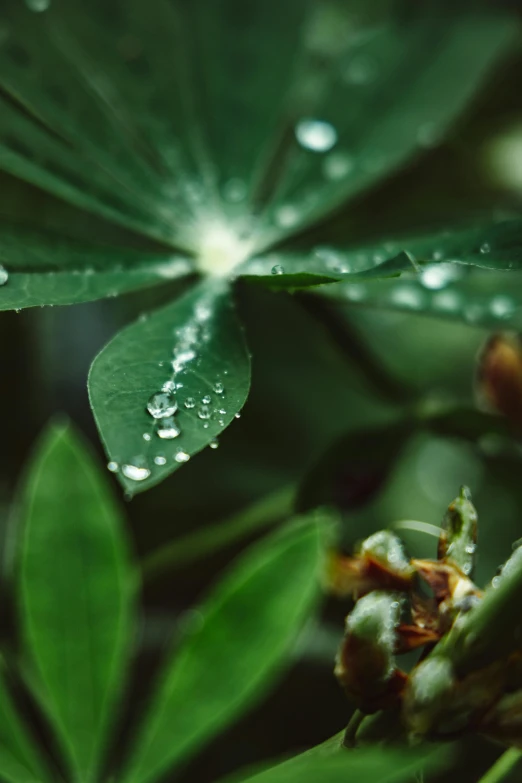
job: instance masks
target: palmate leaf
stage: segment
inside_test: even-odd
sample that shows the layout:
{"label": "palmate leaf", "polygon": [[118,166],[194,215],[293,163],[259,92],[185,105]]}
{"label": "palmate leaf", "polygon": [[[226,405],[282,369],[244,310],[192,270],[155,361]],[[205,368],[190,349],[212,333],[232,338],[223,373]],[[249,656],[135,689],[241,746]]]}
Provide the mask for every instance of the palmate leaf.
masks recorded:
{"label": "palmate leaf", "polygon": [[34,672],[36,693],[53,726],[74,779],[80,782],[96,780],[120,692],[129,652],[132,602],[135,578],[130,564],[120,516],[105,480],[83,445],[68,427],[55,426],[46,433],[34,458],[21,500],[23,528],[20,562],[20,616],[25,646]]}
{"label": "palmate leaf", "polygon": [[71,304],[113,296],[154,285],[189,274],[193,269],[191,261],[185,257],[164,251],[163,254],[134,250],[123,250],[109,246],[87,244],[69,240],[49,233],[31,232],[19,225],[0,221],[0,264],[4,270],[9,269],[0,280],[0,310],[17,309],[45,304]]}
{"label": "palmate leaf", "polygon": [[248,781],[255,783],[322,783],[355,783],[360,780],[366,783],[412,783],[427,774],[438,771],[447,765],[449,754],[440,749],[432,750],[395,749],[380,747],[347,750],[341,746],[342,733],[322,744],[279,764],[256,774],[249,774],[241,771],[219,783],[240,783]]}
{"label": "palmate leaf", "polygon": [[[90,399],[107,453],[123,484],[131,494],[151,486],[178,468],[194,454],[213,442],[241,409],[247,397],[250,383],[250,358],[226,281],[209,277],[176,301],[134,323],[119,333],[102,351],[94,361],[89,378]],[[148,402],[157,394],[162,395],[165,409],[156,411],[157,417],[148,412]]]}
{"label": "palmate leaf", "polygon": [[126,771],[121,778],[125,783],[143,783],[157,779],[167,768],[185,760],[262,697],[288,660],[296,636],[316,602],[320,559],[319,535],[321,524],[328,521],[314,514],[294,521],[251,548],[231,566],[227,574],[197,611],[193,628],[189,628],[174,655],[167,658],[162,680],[133,747]]}

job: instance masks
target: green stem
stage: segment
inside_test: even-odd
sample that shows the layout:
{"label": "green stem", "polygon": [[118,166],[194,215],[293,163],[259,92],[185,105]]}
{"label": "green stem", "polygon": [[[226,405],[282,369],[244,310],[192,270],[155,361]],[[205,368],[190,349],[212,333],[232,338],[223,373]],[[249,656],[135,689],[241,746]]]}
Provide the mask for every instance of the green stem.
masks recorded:
{"label": "green stem", "polygon": [[510,748],[503,753],[493,765],[477,783],[497,783],[503,779],[512,769],[520,759],[522,755],[522,751],[516,748]]}
{"label": "green stem", "polygon": [[364,720],[366,716],[360,709],[356,709],[350,719],[344,734],[342,744],[346,748],[353,748],[356,744],[356,738],[357,732],[361,724]]}
{"label": "green stem", "polygon": [[221,549],[246,538],[254,532],[272,526],[293,513],[296,490],[293,484],[265,497],[222,522],[218,522],[180,538],[158,549],[146,557],[142,566],[143,579],[147,581],[158,577],[176,567],[184,567],[202,558],[209,553]]}

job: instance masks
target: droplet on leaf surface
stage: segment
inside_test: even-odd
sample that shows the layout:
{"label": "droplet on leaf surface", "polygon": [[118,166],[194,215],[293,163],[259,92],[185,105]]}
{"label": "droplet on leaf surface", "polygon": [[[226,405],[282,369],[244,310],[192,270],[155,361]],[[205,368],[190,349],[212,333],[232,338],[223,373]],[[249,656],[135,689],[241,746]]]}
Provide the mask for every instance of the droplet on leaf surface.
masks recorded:
{"label": "droplet on leaf surface", "polygon": [[1,265],[0,266],[0,286],[1,286],[5,285],[8,281],[9,277],[7,270]]}
{"label": "droplet on leaf surface", "polygon": [[176,400],[170,392],[159,392],[151,396],[147,404],[147,410],[153,418],[162,418],[172,416],[176,411],[178,406]]}
{"label": "droplet on leaf surface", "polygon": [[122,467],[122,472],[125,477],[130,479],[134,481],[140,481],[144,480],[150,476],[150,470],[145,467],[140,467],[130,464],[124,464]]}
{"label": "droplet on leaf surface", "polygon": [[297,140],[302,147],[313,152],[326,152],[333,148],[337,141],[337,132],[333,125],[327,122],[320,120],[307,118],[298,122],[295,129],[295,133]]}

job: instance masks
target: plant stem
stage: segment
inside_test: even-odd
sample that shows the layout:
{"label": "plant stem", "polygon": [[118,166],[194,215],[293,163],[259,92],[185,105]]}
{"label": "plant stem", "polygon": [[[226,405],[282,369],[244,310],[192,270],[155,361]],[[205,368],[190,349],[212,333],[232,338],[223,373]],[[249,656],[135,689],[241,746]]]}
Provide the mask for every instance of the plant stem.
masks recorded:
{"label": "plant stem", "polygon": [[511,770],[520,759],[522,755],[522,751],[516,748],[509,748],[499,757],[495,763],[477,783],[497,783],[503,779]]}
{"label": "plant stem", "polygon": [[342,742],[343,747],[348,748],[353,748],[356,744],[356,735],[359,728],[366,716],[360,709],[356,709],[350,719],[344,734]]}
{"label": "plant stem", "polygon": [[142,565],[143,579],[147,581],[159,577],[176,566],[184,567],[202,558],[209,553],[224,548],[247,537],[255,531],[274,525],[293,513],[296,487],[291,484],[265,497],[223,521],[214,523],[178,539],[158,549],[146,557]]}

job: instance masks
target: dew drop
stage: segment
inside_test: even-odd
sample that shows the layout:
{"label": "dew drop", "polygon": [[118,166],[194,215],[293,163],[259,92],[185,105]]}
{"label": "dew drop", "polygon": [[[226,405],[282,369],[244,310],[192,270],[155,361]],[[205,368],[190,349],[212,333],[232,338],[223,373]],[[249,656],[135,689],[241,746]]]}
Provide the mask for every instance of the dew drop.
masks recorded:
{"label": "dew drop", "polygon": [[167,461],[165,457],[163,456],[156,456],[154,459],[154,463],[159,466],[161,466],[165,465]]}
{"label": "dew drop", "polygon": [[171,393],[175,391],[176,385],[174,381],[172,380],[168,380],[163,384],[162,388],[162,392],[169,392]]}
{"label": "dew drop", "polygon": [[175,421],[173,417],[168,417],[161,420],[158,427],[157,432],[158,437],[162,439],[172,439],[179,436],[181,432],[180,428]]}
{"label": "dew drop", "polygon": [[223,383],[217,381],[214,385],[214,389],[215,393],[222,395],[225,391]]}
{"label": "dew drop", "polygon": [[225,200],[231,203],[238,203],[244,200],[247,194],[247,189],[244,181],[238,178],[233,178],[228,180],[223,187],[222,193]]}
{"label": "dew drop", "polygon": [[205,420],[209,419],[211,414],[210,408],[207,404],[203,404],[199,407],[197,415],[200,419]]}
{"label": "dew drop", "polygon": [[215,450],[216,449],[219,447],[219,442],[217,438],[213,438],[210,442],[209,444],[210,448]]}
{"label": "dew drop", "polygon": [[235,418],[237,419],[241,418],[241,414],[239,412],[235,414]]}
{"label": "dew drop", "polygon": [[275,219],[278,225],[284,228],[289,228],[294,226],[299,222],[300,214],[297,208],[288,204],[287,205],[283,205],[278,208],[275,213]]}
{"label": "dew drop", "polygon": [[190,456],[187,452],[180,450],[174,455],[174,458],[177,463],[185,463],[189,461],[190,457]]}
{"label": "dew drop", "polygon": [[37,12],[37,13],[46,11],[50,6],[50,0],[26,0],[26,4],[30,11]]}
{"label": "dew drop", "polygon": [[124,464],[122,467],[122,472],[125,477],[130,479],[134,481],[140,481],[144,480],[150,476],[150,470],[144,467],[140,467],[130,464]]}
{"label": "dew drop", "polygon": [[462,270],[458,268],[456,264],[446,263],[440,263],[436,264],[430,264],[422,268],[420,275],[420,281],[424,287],[433,290],[438,290],[443,288],[450,283],[460,278],[462,274]]}
{"label": "dew drop", "polygon": [[1,286],[5,285],[8,281],[9,276],[7,271],[1,264],[0,266],[0,286]]}
{"label": "dew drop", "polygon": [[193,409],[194,408],[196,404],[196,400],[192,397],[188,397],[184,402],[185,408],[189,409]]}
{"label": "dew drop", "polygon": [[494,589],[498,588],[501,582],[501,577],[499,576],[495,576],[492,580],[491,585]]}
{"label": "dew drop", "polygon": [[366,289],[364,285],[358,284],[351,284],[346,286],[346,290],[345,295],[348,300],[356,302],[364,299],[366,295]]}
{"label": "dew drop", "polygon": [[315,152],[326,152],[333,148],[337,141],[337,132],[333,125],[327,122],[318,119],[306,118],[297,123],[295,129],[295,133],[298,143],[305,149]]}
{"label": "dew drop", "polygon": [[202,403],[207,405],[211,403],[211,397],[210,395],[206,395],[201,399]]}
{"label": "dew drop", "polygon": [[107,469],[111,472],[115,473],[119,471],[119,464],[115,461],[109,461],[107,465]]}
{"label": "dew drop", "polygon": [[148,433],[147,432],[143,433],[143,436],[142,436],[145,441],[150,441],[151,439],[151,435]]}
{"label": "dew drop", "polygon": [[489,243],[486,242],[482,244],[480,248],[480,253],[483,254],[487,254],[491,251],[491,247]]}
{"label": "dew drop", "polygon": [[432,301],[432,305],[439,311],[451,313],[457,312],[461,307],[461,299],[456,291],[449,290],[447,291],[441,291],[434,295]]}
{"label": "dew drop", "polygon": [[147,404],[147,410],[153,418],[162,418],[172,416],[176,411],[178,406],[176,401],[170,392],[159,392],[152,395]]}
{"label": "dew drop", "polygon": [[219,409],[218,413],[221,415],[226,415],[227,412],[226,409],[222,408],[220,409]]}
{"label": "dew drop", "polygon": [[465,550],[467,554],[473,554],[476,550],[476,546],[474,543],[470,543],[465,546]]}
{"label": "dew drop", "polygon": [[323,165],[323,172],[325,177],[332,181],[342,180],[352,172],[354,168],[354,161],[352,157],[345,153],[338,151],[329,154],[325,159]]}
{"label": "dew drop", "polygon": [[417,289],[413,287],[402,286],[393,287],[391,294],[391,299],[394,304],[411,309],[421,309],[423,302],[423,298],[421,292]]}
{"label": "dew drop", "polygon": [[272,275],[283,275],[285,271],[282,265],[277,264],[272,267],[271,272]]}
{"label": "dew drop", "polygon": [[512,314],[515,310],[515,306],[511,299],[502,295],[498,295],[491,300],[490,305],[490,310],[493,315],[499,318],[503,318]]}

